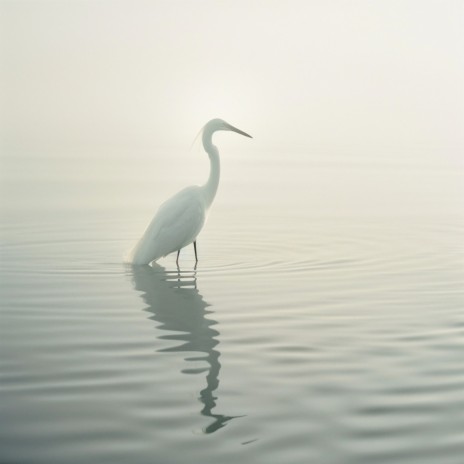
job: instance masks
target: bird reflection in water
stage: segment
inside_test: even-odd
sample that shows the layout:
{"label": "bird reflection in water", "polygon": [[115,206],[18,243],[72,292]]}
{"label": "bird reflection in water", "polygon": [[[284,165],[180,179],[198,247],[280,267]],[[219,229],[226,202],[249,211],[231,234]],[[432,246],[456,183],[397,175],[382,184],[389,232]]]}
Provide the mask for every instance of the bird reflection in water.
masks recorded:
{"label": "bird reflection in water", "polygon": [[148,306],[145,310],[153,314],[148,318],[159,323],[156,328],[170,332],[168,335],[161,335],[158,339],[182,342],[172,347],[157,350],[162,352],[204,353],[202,355],[185,357],[188,362],[206,362],[207,366],[198,368],[192,368],[181,370],[185,374],[198,374],[206,372],[206,387],[200,391],[199,399],[204,404],[200,414],[214,419],[207,427],[203,429],[204,433],[212,433],[225,426],[228,421],[238,416],[229,416],[212,413],[216,405],[217,398],[214,394],[219,384],[219,374],[221,366],[219,361],[220,353],[217,349],[219,332],[213,328],[218,323],[207,317],[211,312],[206,309],[209,305],[198,291],[196,270],[186,271],[168,271],[157,263],[152,266],[132,266],[132,274],[134,281],[135,289],[142,292],[141,296]]}

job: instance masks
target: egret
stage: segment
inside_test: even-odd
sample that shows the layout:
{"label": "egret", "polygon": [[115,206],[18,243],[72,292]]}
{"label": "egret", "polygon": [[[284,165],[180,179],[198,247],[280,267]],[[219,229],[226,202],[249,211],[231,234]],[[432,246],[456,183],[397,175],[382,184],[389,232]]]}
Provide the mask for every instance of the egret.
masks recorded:
{"label": "egret", "polygon": [[131,252],[128,259],[132,264],[143,265],[159,259],[173,252],[177,251],[176,263],[178,264],[180,250],[193,242],[196,262],[198,261],[196,239],[205,223],[208,212],[216,195],[220,176],[220,162],[218,149],[212,142],[212,136],[217,131],[232,131],[247,137],[251,136],[220,119],[213,119],[206,124],[202,130],[202,140],[203,146],[210,159],[210,171],[208,181],[203,186],[190,186],[182,190],[162,204],[144,233],[142,237]]}

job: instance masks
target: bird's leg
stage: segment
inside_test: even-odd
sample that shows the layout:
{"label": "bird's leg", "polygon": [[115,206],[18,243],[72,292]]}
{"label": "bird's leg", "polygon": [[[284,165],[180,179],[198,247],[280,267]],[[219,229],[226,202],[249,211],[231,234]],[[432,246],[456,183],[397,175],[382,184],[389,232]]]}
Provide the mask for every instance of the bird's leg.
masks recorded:
{"label": "bird's leg", "polygon": [[198,261],[197,252],[196,241],[193,242],[195,254],[196,264]]}
{"label": "bird's leg", "polygon": [[177,253],[176,262],[177,267],[179,267],[179,261],[178,263],[180,252],[180,248]]}

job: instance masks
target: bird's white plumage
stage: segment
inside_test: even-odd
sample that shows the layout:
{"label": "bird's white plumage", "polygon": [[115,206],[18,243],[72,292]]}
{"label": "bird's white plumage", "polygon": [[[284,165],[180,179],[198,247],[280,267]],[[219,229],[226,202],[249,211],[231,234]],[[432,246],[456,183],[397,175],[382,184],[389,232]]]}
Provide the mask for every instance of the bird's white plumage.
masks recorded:
{"label": "bird's white plumage", "polygon": [[206,212],[205,203],[200,186],[191,186],[182,190],[162,204],[140,240],[134,249],[131,256],[130,261],[135,264],[147,264],[182,248],[192,243],[196,238],[204,225],[206,218]]}
{"label": "bird's white plumage", "polygon": [[206,124],[202,131],[202,138],[204,149],[209,155],[211,167],[208,181],[202,186],[192,186],[184,189],[162,204],[140,240],[128,256],[127,261],[134,264],[148,264],[184,247],[195,242],[206,220],[207,212],[213,201],[218,187],[220,172],[219,154],[217,149],[212,143],[212,136],[215,131],[222,130],[234,131],[247,137],[251,136],[219,119],[213,119]]}

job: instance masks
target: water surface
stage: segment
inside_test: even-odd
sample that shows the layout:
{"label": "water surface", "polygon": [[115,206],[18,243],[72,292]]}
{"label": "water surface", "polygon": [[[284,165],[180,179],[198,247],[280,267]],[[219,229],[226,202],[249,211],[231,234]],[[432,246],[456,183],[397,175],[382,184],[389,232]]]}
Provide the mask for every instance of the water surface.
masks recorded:
{"label": "water surface", "polygon": [[224,159],[222,183],[208,223],[198,242],[200,261],[195,269],[192,248],[183,249],[179,270],[172,255],[151,268],[122,265],[122,255],[142,231],[159,203],[179,188],[206,177],[207,164],[195,153],[182,169],[178,158],[35,155],[3,158],[1,214],[1,352],[2,422],[0,433],[2,463],[231,463],[240,460],[256,463],[461,463],[464,452],[464,360],[462,171],[456,166],[431,164],[414,157],[392,156],[374,160],[326,158],[295,154]]}

